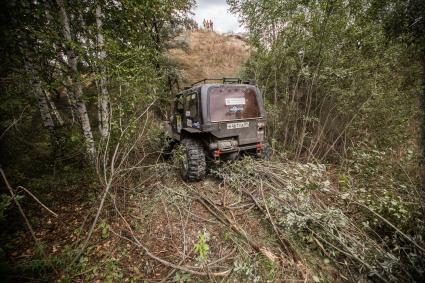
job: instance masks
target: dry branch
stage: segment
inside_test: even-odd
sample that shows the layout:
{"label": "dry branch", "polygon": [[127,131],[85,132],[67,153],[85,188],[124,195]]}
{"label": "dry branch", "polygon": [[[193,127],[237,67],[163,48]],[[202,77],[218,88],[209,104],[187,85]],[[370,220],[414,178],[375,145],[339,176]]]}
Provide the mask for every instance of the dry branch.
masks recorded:
{"label": "dry branch", "polygon": [[36,236],[32,227],[29,221],[20,204],[16,198],[16,196],[12,188],[9,183],[5,174],[2,168],[0,166],[0,172],[2,176],[7,188],[8,188],[10,194],[18,208],[19,211],[22,217],[23,217],[27,227],[30,232],[32,237],[37,245],[39,245],[39,241]]}
{"label": "dry branch", "polygon": [[38,203],[45,209],[56,217],[58,217],[58,214],[54,212],[45,205],[27,189],[26,188],[22,186],[20,186],[16,187],[23,190],[29,195]]}
{"label": "dry branch", "polygon": [[221,222],[246,240],[247,242],[253,249],[262,254],[272,262],[277,262],[279,258],[265,246],[261,246],[255,243],[248,235],[244,230],[233,221],[210,200],[206,197],[198,194],[198,198],[195,199],[202,204],[205,208]]}

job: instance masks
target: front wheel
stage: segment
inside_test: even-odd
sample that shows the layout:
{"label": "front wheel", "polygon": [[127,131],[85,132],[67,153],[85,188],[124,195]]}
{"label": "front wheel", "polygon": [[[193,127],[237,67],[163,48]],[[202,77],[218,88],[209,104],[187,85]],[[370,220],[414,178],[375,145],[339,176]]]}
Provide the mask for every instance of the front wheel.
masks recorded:
{"label": "front wheel", "polygon": [[190,181],[194,181],[201,180],[205,176],[206,172],[206,161],[204,148],[201,142],[193,139],[183,139],[181,143],[183,148],[183,152],[180,166],[181,174],[184,180]]}

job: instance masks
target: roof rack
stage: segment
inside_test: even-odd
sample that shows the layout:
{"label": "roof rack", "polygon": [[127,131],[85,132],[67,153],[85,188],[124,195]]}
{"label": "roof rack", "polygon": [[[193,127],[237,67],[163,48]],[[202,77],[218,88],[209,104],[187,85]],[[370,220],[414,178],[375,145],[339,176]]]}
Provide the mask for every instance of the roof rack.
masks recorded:
{"label": "roof rack", "polygon": [[204,84],[208,81],[222,82],[224,84],[238,84],[242,83],[242,80],[239,78],[223,78],[217,79],[219,78],[215,78],[211,79],[204,79],[196,82],[191,85],[191,87],[192,87],[199,84]]}

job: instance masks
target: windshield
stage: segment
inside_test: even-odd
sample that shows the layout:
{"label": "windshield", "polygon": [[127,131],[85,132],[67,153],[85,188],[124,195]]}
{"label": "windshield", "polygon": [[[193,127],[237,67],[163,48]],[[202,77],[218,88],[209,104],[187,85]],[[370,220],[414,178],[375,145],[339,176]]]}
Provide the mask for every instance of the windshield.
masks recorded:
{"label": "windshield", "polygon": [[225,86],[227,87],[214,87],[209,90],[209,99],[210,115],[212,123],[213,122],[242,119],[256,118],[260,116],[259,106],[256,97],[255,89],[243,87]]}

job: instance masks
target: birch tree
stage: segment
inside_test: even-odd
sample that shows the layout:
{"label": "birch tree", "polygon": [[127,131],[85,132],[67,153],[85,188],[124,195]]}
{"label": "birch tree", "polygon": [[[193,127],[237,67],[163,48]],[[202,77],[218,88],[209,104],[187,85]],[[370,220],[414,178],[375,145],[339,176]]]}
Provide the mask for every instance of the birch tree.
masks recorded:
{"label": "birch tree", "polygon": [[73,41],[71,31],[68,14],[67,14],[63,0],[56,0],[59,10],[59,16],[62,27],[62,34],[66,42],[65,45],[65,52],[69,69],[68,80],[70,89],[69,93],[71,97],[72,107],[74,108],[84,136],[87,151],[93,160],[96,154],[96,149],[89,118],[85,102],[82,99],[82,87],[78,71],[78,58],[72,46]]}
{"label": "birch tree", "polygon": [[51,111],[52,115],[55,116],[57,121],[60,126],[63,126],[64,124],[64,122],[61,115],[57,109],[57,108],[54,102],[51,98],[50,95],[47,91],[43,91],[44,96],[45,96],[47,101],[49,104]]}
{"label": "birch tree", "polygon": [[39,109],[44,127],[48,130],[51,136],[55,135],[54,134],[54,122],[52,116],[51,110],[49,106],[49,103],[46,96],[41,87],[41,83],[40,80],[33,75],[30,81],[31,86],[33,90],[33,93],[37,100]]}
{"label": "birch tree", "polygon": [[99,112],[99,128],[102,139],[109,135],[110,114],[109,103],[110,105],[109,93],[106,84],[106,77],[105,75],[106,71],[104,61],[106,57],[106,52],[104,46],[104,38],[102,32],[102,20],[103,16],[101,6],[97,4],[96,9],[96,18],[97,34],[98,54],[98,58],[100,62],[99,70],[100,74],[99,87],[100,88],[98,112]]}

